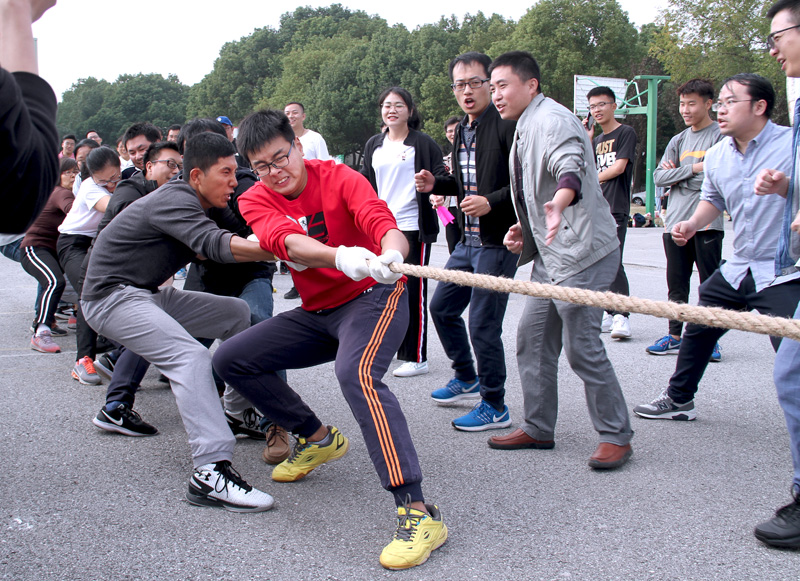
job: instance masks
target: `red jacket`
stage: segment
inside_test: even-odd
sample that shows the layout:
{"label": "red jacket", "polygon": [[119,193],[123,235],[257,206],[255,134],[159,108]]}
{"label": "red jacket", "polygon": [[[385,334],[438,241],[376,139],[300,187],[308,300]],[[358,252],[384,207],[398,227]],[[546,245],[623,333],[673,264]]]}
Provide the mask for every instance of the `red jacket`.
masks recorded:
{"label": "red jacket", "polygon": [[[304,160],[309,178],[304,190],[296,199],[291,200],[271,190],[262,182],[258,182],[239,198],[240,211],[264,248],[283,260],[289,260],[284,239],[291,234],[305,234],[330,247],[359,246],[381,255],[380,241],[389,230],[397,228],[395,220],[384,201],[380,200],[366,178],[348,167],[331,161]],[[377,283],[370,277],[355,282],[334,268],[309,268],[302,271],[292,270],[294,284],[302,299],[304,310],[315,311],[341,306]]]}

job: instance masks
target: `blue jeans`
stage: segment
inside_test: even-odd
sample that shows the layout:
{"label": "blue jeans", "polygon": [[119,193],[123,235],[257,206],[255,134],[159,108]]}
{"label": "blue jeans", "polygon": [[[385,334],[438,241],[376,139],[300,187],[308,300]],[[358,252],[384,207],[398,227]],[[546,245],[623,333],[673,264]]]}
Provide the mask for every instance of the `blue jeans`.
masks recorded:
{"label": "blue jeans", "polygon": [[[800,343],[790,339],[783,339],[777,353],[774,368],[774,380],[779,402],[784,412],[789,437],[794,469],[793,485],[800,490]],[[800,319],[800,305],[794,314],[794,319]]]}
{"label": "blue jeans", "polygon": [[[471,382],[479,378],[482,398],[496,408],[501,410],[504,403],[506,373],[505,354],[502,339],[502,326],[509,294],[439,282],[430,304],[430,314],[445,352],[451,361],[455,376],[458,380]],[[446,264],[446,269],[513,278],[517,269],[517,257],[504,247],[473,247],[458,243]],[[462,315],[469,306],[469,337]],[[470,348],[470,340],[477,360],[477,375]]]}
{"label": "blue jeans", "polygon": [[274,304],[272,280],[268,278],[255,278],[245,285],[239,297],[246,302],[250,308],[251,316],[251,327],[272,317]]}
{"label": "blue jeans", "polygon": [[[22,240],[22,236],[19,239],[6,245],[0,246],[0,254],[18,263],[21,261],[21,252],[20,245]],[[37,295],[34,310],[36,311],[38,319],[38,306],[44,290],[41,284],[38,284],[37,289]]]}

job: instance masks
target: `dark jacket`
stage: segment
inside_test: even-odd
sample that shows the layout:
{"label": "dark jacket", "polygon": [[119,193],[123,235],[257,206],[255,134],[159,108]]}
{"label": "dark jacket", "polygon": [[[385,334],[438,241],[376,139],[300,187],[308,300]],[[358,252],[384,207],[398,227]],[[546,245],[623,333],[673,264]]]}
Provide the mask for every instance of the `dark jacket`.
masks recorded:
{"label": "dark jacket", "polygon": [[59,140],[55,122],[57,102],[52,88],[42,79],[36,75],[25,72],[11,73],[0,67],[0,183],[2,187],[1,198],[3,209],[0,219],[0,233],[20,233],[25,231],[43,209],[59,179]]}
{"label": "dark jacket", "polygon": [[[440,181],[444,184],[448,182],[455,183],[453,176],[449,175],[443,164],[441,149],[435,141],[426,134],[412,129],[404,141],[405,145],[414,146],[415,156],[415,173],[425,169],[429,171]],[[429,202],[429,194],[416,191],[419,219],[418,220],[419,240],[426,243],[436,242],[439,230],[439,225],[436,212]],[[370,182],[373,188],[377,191],[376,177],[372,163],[372,157],[376,149],[382,145],[387,133],[381,133],[370,138],[364,148],[364,154],[361,172]]]}
{"label": "dark jacket", "polygon": [[[476,163],[477,194],[486,197],[491,207],[491,212],[479,218],[481,240],[484,245],[502,245],[503,239],[509,228],[517,222],[510,190],[509,155],[512,147],[516,123],[502,119],[493,104],[490,105],[477,127],[476,140]],[[452,172],[455,180],[450,182],[437,178],[432,193],[443,196],[456,196],[460,204],[464,197],[461,168],[458,153],[461,143],[461,133],[460,128],[455,133],[452,161]],[[462,243],[464,240],[465,217],[458,208],[457,217],[462,233]]]}
{"label": "dark jacket", "polygon": [[157,182],[150,180],[145,180],[142,172],[134,174],[131,178],[122,181],[118,184],[113,194],[109,200],[106,210],[102,219],[98,226],[98,234],[106,227],[111,220],[131,204],[158,188]]}

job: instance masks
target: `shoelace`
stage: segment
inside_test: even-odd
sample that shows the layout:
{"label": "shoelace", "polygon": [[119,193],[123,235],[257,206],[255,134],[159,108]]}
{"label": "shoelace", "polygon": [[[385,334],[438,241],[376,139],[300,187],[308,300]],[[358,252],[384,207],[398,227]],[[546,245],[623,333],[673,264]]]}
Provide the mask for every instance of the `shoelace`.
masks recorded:
{"label": "shoelace", "polygon": [[277,443],[279,439],[278,435],[279,433],[279,426],[273,423],[272,422],[266,430],[266,443],[267,447],[271,447]]}
{"label": "shoelace", "polygon": [[[221,461],[216,463],[215,469],[219,475],[215,484],[215,491],[219,493],[226,489],[229,482],[248,492],[252,491],[252,486],[242,479],[239,473],[234,469],[233,469],[229,461]],[[220,481],[222,482],[222,486],[220,488]]]}
{"label": "shoelace", "polygon": [[119,410],[121,416],[125,417],[130,420],[130,419],[137,420],[140,422],[142,422],[141,416],[135,410],[131,409],[124,405],[120,405],[117,409]]}
{"label": "shoelace", "polygon": [[86,370],[88,374],[96,374],[96,372],[92,359],[87,356],[82,359],[82,363]]}
{"label": "shoelace", "polygon": [[393,538],[409,542],[418,529],[419,523],[428,516],[424,514],[412,514],[410,506],[411,500],[410,495],[407,494],[402,510],[404,510],[406,514],[398,513],[398,525]]}
{"label": "shoelace", "polygon": [[290,464],[294,462],[299,456],[302,452],[312,445],[304,438],[297,438],[297,441],[289,457],[286,461]]}
{"label": "shoelace", "polygon": [[258,428],[261,422],[262,416],[255,409],[251,407],[244,410],[242,418],[244,424],[246,428],[250,429],[254,429]]}

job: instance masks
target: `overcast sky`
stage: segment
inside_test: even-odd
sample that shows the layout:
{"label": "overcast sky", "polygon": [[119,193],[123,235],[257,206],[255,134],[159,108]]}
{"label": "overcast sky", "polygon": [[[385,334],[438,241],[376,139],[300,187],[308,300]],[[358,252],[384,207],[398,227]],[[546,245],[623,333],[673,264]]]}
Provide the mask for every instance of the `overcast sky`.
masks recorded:
{"label": "overcast sky", "polygon": [[[151,73],[176,74],[184,84],[193,85],[210,72],[223,44],[251,34],[254,29],[266,26],[279,27],[280,14],[293,11],[296,6],[328,6],[334,2],[266,2],[262,0],[141,0],[128,4],[113,0],[60,0],[34,26],[34,33],[38,40],[40,75],[52,85],[58,97],[80,78],[93,77],[113,81],[121,74]],[[450,16],[442,7],[451,4],[419,0],[378,3],[368,0],[341,0],[341,4],[353,10],[363,10],[371,15],[376,12],[390,24],[403,23],[411,30],[420,25],[437,22],[442,15]],[[459,11],[456,15],[496,12],[517,22],[532,4],[531,0],[510,0],[496,4],[482,0],[462,0],[451,5]],[[655,21],[658,9],[667,6],[667,0],[619,0],[636,26]]]}

